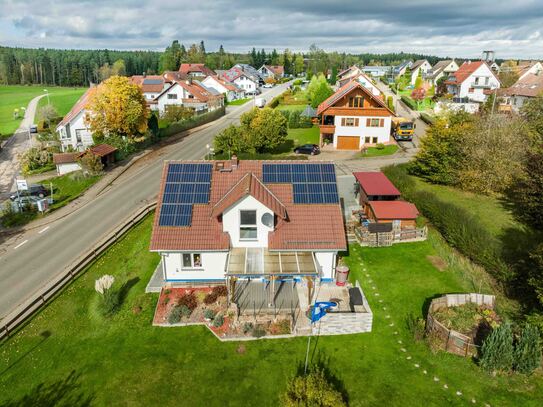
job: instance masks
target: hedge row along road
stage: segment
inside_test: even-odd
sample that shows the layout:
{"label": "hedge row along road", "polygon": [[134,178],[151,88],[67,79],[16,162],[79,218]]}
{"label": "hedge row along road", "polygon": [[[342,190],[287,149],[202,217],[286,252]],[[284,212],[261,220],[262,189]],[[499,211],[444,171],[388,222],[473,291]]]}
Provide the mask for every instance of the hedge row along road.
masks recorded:
{"label": "hedge row along road", "polygon": [[[41,287],[62,271],[124,219],[139,208],[144,206],[157,195],[164,160],[202,159],[207,152],[206,145],[211,144],[215,135],[227,126],[238,123],[240,115],[253,107],[253,102],[240,106],[228,107],[226,115],[199,130],[195,130],[188,136],[154,160],[147,160],[135,171],[129,171],[113,183],[113,187],[109,188],[95,199],[76,210],[64,218],[54,222],[45,230],[30,230],[17,236],[16,240],[0,254],[0,290],[3,294],[0,298],[0,318],[4,317],[30,298]],[[289,84],[281,84],[260,95],[268,101],[286,90]],[[0,235],[0,244],[3,243]]]}

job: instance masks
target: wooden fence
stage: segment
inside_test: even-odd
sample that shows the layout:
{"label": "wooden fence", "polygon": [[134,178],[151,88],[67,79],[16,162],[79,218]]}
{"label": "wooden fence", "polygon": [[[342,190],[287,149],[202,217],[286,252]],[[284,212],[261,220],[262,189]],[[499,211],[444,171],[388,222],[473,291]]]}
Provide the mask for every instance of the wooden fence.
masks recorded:
{"label": "wooden fence", "polygon": [[474,343],[473,338],[446,327],[433,316],[434,312],[440,309],[456,306],[464,305],[468,303],[474,303],[478,305],[485,305],[494,308],[495,304],[495,297],[491,295],[472,293],[466,294],[449,294],[439,298],[433,299],[430,305],[427,317],[426,332],[438,339],[440,348],[450,353],[456,354],[464,357],[476,355],[478,351],[478,346]]}
{"label": "wooden fence", "polygon": [[81,274],[85,270],[112,245],[122,238],[125,234],[141,221],[151,212],[156,208],[156,201],[142,208],[137,211],[127,220],[117,227],[111,232],[99,243],[84,254],[74,263],[66,268],[63,274],[48,283],[43,287],[32,297],[3,319],[0,324],[0,340],[7,338],[22,325],[43,307],[53,298],[62,291],[62,289]]}
{"label": "wooden fence", "polygon": [[365,227],[356,227],[354,229],[355,235],[362,246],[379,247],[386,246],[390,246],[395,243],[419,241],[427,240],[427,227],[411,229],[403,229],[398,231],[371,233]]}

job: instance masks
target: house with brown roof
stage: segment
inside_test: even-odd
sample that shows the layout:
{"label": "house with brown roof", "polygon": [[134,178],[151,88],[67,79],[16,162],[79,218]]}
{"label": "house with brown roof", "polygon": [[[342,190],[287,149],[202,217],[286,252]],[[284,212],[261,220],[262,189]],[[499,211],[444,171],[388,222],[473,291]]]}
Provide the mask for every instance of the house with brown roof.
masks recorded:
{"label": "house with brown roof", "polygon": [[508,110],[507,107],[518,113],[526,101],[539,96],[543,96],[543,70],[537,72],[537,74],[529,73],[523,75],[515,84],[508,88],[500,89],[499,97],[500,95],[505,103],[499,107],[502,110]]}
{"label": "house with brown roof", "polygon": [[91,131],[85,122],[86,108],[90,98],[95,91],[97,87],[91,87],[81,96],[71,109],[64,117],[61,122],[57,125],[56,130],[59,136],[62,151],[68,150],[69,148],[80,151],[84,151],[88,147],[94,144]]}
{"label": "house with brown roof", "polygon": [[383,97],[381,92],[375,84],[374,80],[369,77],[366,73],[362,72],[357,75],[338,80],[337,82],[340,88],[347,83],[352,80],[356,81],[363,85],[367,89],[374,95],[379,97]]}
{"label": "house with brown roof", "polygon": [[53,154],[53,161],[56,167],[57,173],[59,175],[63,175],[72,172],[81,170],[82,168],[79,161],[83,156],[89,152],[99,157],[104,167],[105,168],[111,165],[115,162],[115,155],[117,148],[107,144],[98,144],[100,145],[93,146],[82,152],[73,152]]}
{"label": "house with brown roof", "polygon": [[430,81],[434,86],[437,86],[439,80],[443,77],[448,78],[452,74],[457,71],[459,67],[455,60],[453,59],[451,60],[446,60],[438,61],[431,69],[431,70],[426,73],[426,80]]}
{"label": "house with brown roof", "polygon": [[339,150],[360,150],[366,146],[373,146],[379,143],[390,143],[391,120],[395,115],[387,106],[383,99],[375,95],[358,81],[352,79],[317,107],[317,114],[320,119],[320,142],[321,146],[325,143],[330,145]]}
{"label": "house with brown roof", "polygon": [[163,91],[170,86],[170,82],[165,78],[161,75],[147,75],[135,75],[130,78],[131,82],[139,86],[142,90],[144,97],[148,104],[152,104],[152,101]]}
{"label": "house with brown roof", "polygon": [[418,60],[413,63],[410,68],[410,73],[411,77],[410,81],[411,85],[415,85],[415,83],[418,77],[421,76],[421,78],[425,78],[425,77],[429,71],[431,71],[432,67],[430,63],[425,59],[421,59],[423,60]]}
{"label": "house with brown roof", "polygon": [[188,76],[175,72],[165,72],[164,76],[170,85],[160,93],[154,100],[156,104],[156,109],[162,114],[170,106],[183,106],[198,111],[210,111],[224,106],[224,96],[213,88],[207,87],[199,81]]}
{"label": "house with brown roof", "polygon": [[284,66],[280,65],[264,65],[258,70],[260,74],[264,79],[271,78],[278,80],[284,77]]}
{"label": "house with brown roof", "polygon": [[235,83],[229,82],[222,78],[218,76],[213,76],[209,75],[202,82],[203,85],[209,88],[213,88],[214,89],[225,96],[227,101],[230,102],[236,100],[243,99],[245,96],[245,91],[237,86]]}
{"label": "house with brown roof", "polygon": [[194,78],[198,78],[202,79],[208,76],[212,76],[217,75],[212,69],[201,63],[182,63],[179,69],[179,73],[183,75],[189,76]]}
{"label": "house with brown roof", "polygon": [[452,95],[460,102],[466,103],[471,102],[484,102],[491,93],[496,89],[500,87],[500,82],[495,73],[485,61],[466,61],[461,65],[457,71],[449,75],[448,79],[444,83],[447,87],[447,92]]}
{"label": "house with brown roof", "polygon": [[331,162],[285,161],[239,161],[234,157],[229,161],[169,161],[164,164],[150,246],[150,250],[160,254],[161,262],[156,272],[163,283],[169,285],[222,284],[226,282],[275,281],[329,281],[334,279],[338,252],[347,248],[342,212],[339,199],[334,166]]}

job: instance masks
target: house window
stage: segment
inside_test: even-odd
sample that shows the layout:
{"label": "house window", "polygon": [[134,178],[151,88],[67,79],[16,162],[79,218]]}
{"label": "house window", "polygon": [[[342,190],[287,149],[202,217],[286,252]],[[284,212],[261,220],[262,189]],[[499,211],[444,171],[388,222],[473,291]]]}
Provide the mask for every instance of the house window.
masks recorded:
{"label": "house window", "polygon": [[469,88],[468,91],[469,93],[473,93],[474,92],[474,88]]}
{"label": "house window", "polygon": [[342,126],[349,127],[355,127],[359,125],[359,118],[352,118],[348,117],[346,118],[342,118],[341,121]]}
{"label": "house window", "polygon": [[76,142],[78,143],[82,143],[82,132],[85,130],[81,129],[77,129],[75,130],[76,136]]}
{"label": "house window", "polygon": [[240,210],[240,240],[257,240],[256,210]]}
{"label": "house window", "polygon": [[365,143],[368,144],[371,142],[371,137],[367,136],[365,138]]}
{"label": "house window", "polygon": [[201,254],[197,253],[183,253],[182,257],[183,263],[183,268],[197,268],[202,267]]}
{"label": "house window", "polygon": [[378,140],[378,138],[377,137],[373,137],[372,139],[372,143],[375,144],[377,144]]}
{"label": "house window", "polygon": [[381,119],[377,118],[373,118],[371,119],[367,119],[367,127],[381,127]]}
{"label": "house window", "polygon": [[350,97],[349,100],[349,107],[352,107],[359,108],[363,107],[364,102],[364,98],[361,96],[358,96],[354,97]]}
{"label": "house window", "polygon": [[173,99],[177,99],[177,94],[168,94],[168,99],[171,100]]}

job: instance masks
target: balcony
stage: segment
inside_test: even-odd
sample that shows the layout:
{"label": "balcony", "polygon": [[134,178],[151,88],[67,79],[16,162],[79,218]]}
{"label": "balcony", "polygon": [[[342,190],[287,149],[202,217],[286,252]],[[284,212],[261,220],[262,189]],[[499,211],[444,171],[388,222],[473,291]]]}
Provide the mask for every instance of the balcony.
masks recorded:
{"label": "balcony", "polygon": [[320,129],[320,132],[323,134],[334,134],[335,132],[335,125],[333,124],[321,124],[319,125]]}
{"label": "balcony", "polygon": [[491,89],[492,87],[490,83],[486,84],[487,83],[478,83],[472,82],[470,86],[471,88],[486,89]]}

